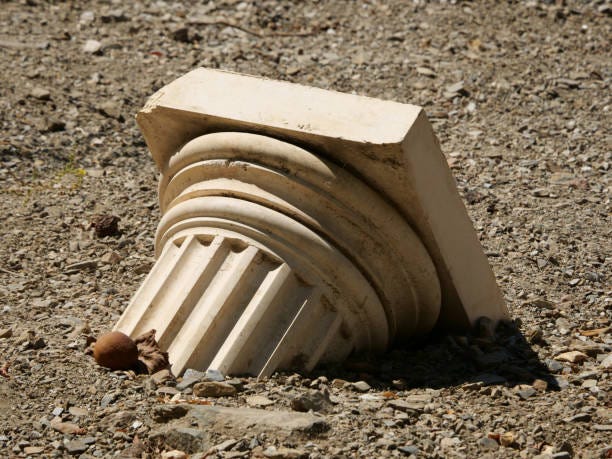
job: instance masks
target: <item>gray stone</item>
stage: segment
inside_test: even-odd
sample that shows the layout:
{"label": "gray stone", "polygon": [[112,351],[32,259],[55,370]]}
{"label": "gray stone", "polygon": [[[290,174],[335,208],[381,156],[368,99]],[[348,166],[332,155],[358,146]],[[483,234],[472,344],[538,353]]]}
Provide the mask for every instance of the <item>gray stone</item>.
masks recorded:
{"label": "gray stone", "polygon": [[612,353],[609,353],[600,363],[600,367],[604,368],[605,369],[611,369],[612,367]]}
{"label": "gray stone", "polygon": [[115,402],[119,396],[119,392],[111,392],[104,395],[100,402],[100,406],[104,408]]}
{"label": "gray stone", "polygon": [[528,387],[526,388],[518,391],[517,394],[521,399],[525,400],[531,397],[537,393],[536,389],[532,387]]}
{"label": "gray stone", "polygon": [[93,54],[99,53],[102,47],[102,43],[96,40],[87,40],[84,45],[83,44],[82,50],[84,53]]}
{"label": "gray stone", "polygon": [[497,441],[491,438],[487,437],[482,437],[477,442],[480,448],[486,450],[496,450],[500,447]]}
{"label": "gray stone", "polygon": [[219,371],[215,369],[207,369],[205,375],[205,379],[209,381],[215,381],[220,382],[225,380],[225,376]]}
{"label": "gray stone", "polygon": [[417,456],[418,455],[420,450],[417,446],[413,445],[408,445],[406,446],[399,446],[397,449],[401,452],[406,455],[413,455]]}
{"label": "gray stone", "polygon": [[73,440],[68,442],[64,445],[67,452],[72,455],[75,455],[83,453],[90,447],[82,441],[77,439],[78,440]]}
{"label": "gray stone", "polygon": [[206,377],[206,373],[204,372],[192,369],[188,369],[187,368],[183,374],[183,379],[192,378],[196,378],[203,379]]}
{"label": "gray stone", "polygon": [[200,377],[183,377],[182,381],[178,382],[176,385],[176,389],[182,392],[191,387],[202,380],[204,378]]}
{"label": "gray stone", "polygon": [[564,421],[569,423],[576,422],[589,422],[592,418],[590,414],[588,413],[579,413],[577,414],[563,419]]}
{"label": "gray stone", "polygon": [[333,406],[329,396],[329,393],[325,391],[311,391],[305,394],[299,395],[291,400],[290,405],[293,410],[301,412],[306,412],[310,410],[317,411],[329,411]]}
{"label": "gray stone", "polygon": [[39,100],[43,100],[46,101],[51,99],[51,95],[50,91],[45,88],[38,87],[34,87],[30,92],[30,96]]}
{"label": "gray stone", "polygon": [[198,405],[190,405],[190,413],[187,419],[195,419],[200,427],[209,430],[221,429],[226,435],[230,435],[232,431],[236,432],[236,436],[243,435],[245,431],[250,432],[265,432],[274,433],[276,437],[303,436],[315,436],[329,430],[330,426],[323,417],[310,414],[287,411],[269,411],[261,409]]}
{"label": "gray stone", "polygon": [[563,368],[563,364],[558,361],[551,359],[545,359],[544,362],[546,365],[549,371],[556,373],[556,372],[560,372]]}
{"label": "gray stone", "polygon": [[359,382],[352,383],[351,386],[354,390],[361,392],[365,392],[370,391],[371,387],[367,382],[363,381],[357,381]]}
{"label": "gray stone", "polygon": [[419,403],[409,402],[405,400],[399,399],[389,401],[388,406],[400,411],[405,412],[409,414],[416,415],[423,413],[423,404]]}
{"label": "gray stone", "polygon": [[103,115],[110,118],[123,122],[125,119],[121,111],[121,104],[112,100],[108,100],[98,104],[96,107],[99,112]]}
{"label": "gray stone", "polygon": [[443,449],[452,448],[458,445],[461,441],[459,438],[455,437],[445,437],[440,441],[440,445]]}
{"label": "gray stone", "polygon": [[561,376],[555,376],[555,380],[557,385],[560,390],[566,389],[569,385],[569,381],[565,377]]}

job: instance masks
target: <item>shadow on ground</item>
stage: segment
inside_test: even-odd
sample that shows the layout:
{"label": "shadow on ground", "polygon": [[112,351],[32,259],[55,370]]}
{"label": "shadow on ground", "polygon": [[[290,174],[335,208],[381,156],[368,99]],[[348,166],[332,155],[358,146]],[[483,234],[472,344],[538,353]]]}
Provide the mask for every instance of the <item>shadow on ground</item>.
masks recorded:
{"label": "shadow on ground", "polygon": [[[494,331],[488,326],[477,326],[472,333],[459,336],[439,333],[431,335],[421,342],[415,342],[401,348],[397,348],[382,356],[354,356],[342,365],[328,366],[315,371],[320,375],[354,381],[362,379],[378,389],[441,388],[469,384],[473,384],[475,389],[485,386],[498,385],[514,386],[520,384],[531,385],[538,379],[546,382],[549,389],[555,390],[559,388],[556,379],[545,362],[540,361],[531,345],[513,322],[501,322]],[[538,342],[542,337],[535,336],[530,338],[532,342]],[[547,364],[554,365],[555,361]]]}

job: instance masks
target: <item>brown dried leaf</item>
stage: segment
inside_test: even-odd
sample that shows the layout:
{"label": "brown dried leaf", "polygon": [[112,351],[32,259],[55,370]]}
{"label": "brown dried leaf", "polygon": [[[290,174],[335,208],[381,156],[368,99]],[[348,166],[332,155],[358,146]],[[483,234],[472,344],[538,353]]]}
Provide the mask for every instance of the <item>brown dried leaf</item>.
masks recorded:
{"label": "brown dried leaf", "polygon": [[10,375],[9,375],[8,371],[11,365],[11,362],[6,361],[0,368],[0,376],[10,379]]}
{"label": "brown dried leaf", "polygon": [[118,222],[121,221],[119,217],[112,215],[94,215],[91,220],[90,228],[94,228],[94,231],[97,237],[114,236],[119,234]]}
{"label": "brown dried leaf", "polygon": [[156,330],[153,329],[141,335],[134,340],[138,349],[138,360],[145,366],[148,373],[152,374],[164,369],[170,369],[170,364],[168,358],[168,353],[161,350],[155,339]]}

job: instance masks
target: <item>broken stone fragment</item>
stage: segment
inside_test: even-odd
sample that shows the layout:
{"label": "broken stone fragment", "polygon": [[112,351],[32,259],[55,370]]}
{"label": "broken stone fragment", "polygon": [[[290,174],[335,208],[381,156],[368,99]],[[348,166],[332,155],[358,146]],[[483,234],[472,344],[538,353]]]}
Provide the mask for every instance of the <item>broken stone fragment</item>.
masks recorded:
{"label": "broken stone fragment", "polygon": [[317,412],[324,412],[329,411],[333,408],[333,404],[330,399],[328,391],[311,391],[307,393],[299,395],[291,400],[290,405],[293,410],[301,412],[307,412],[311,410]]}
{"label": "broken stone fragment", "polygon": [[[273,405],[277,402],[266,397],[259,395],[255,395],[246,398],[247,406],[255,408],[264,408]],[[296,410],[299,411],[301,410]]]}
{"label": "broken stone fragment", "polygon": [[46,101],[51,99],[51,95],[50,91],[44,88],[38,87],[34,87],[30,92],[30,96],[39,100],[41,100]]}
{"label": "broken stone fragment", "polygon": [[587,355],[579,351],[571,351],[569,352],[561,353],[554,358],[559,361],[564,361],[572,363],[581,363],[589,358]]}
{"label": "broken stone fragment", "polygon": [[91,39],[86,41],[82,48],[82,52],[89,54],[96,54],[100,53],[102,47],[102,43],[96,40],[91,40]]}
{"label": "broken stone fragment", "polygon": [[202,397],[218,397],[231,396],[235,395],[237,391],[235,387],[229,384],[223,382],[209,381],[205,381],[195,384],[193,387],[193,392],[195,396]]}

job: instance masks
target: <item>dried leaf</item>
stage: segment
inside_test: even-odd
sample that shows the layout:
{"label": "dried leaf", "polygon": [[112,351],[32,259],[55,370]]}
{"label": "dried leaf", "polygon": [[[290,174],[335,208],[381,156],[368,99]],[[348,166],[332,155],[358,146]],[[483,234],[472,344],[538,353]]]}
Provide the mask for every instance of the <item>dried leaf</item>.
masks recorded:
{"label": "dried leaf", "polygon": [[11,365],[11,362],[6,361],[0,368],[0,376],[10,379],[10,375],[9,375],[8,371]]}
{"label": "dried leaf", "polygon": [[94,231],[97,237],[114,236],[119,234],[118,222],[121,221],[119,217],[112,215],[94,215],[91,220],[90,228],[94,228]]}
{"label": "dried leaf", "polygon": [[509,447],[514,444],[515,440],[515,434],[512,432],[504,432],[500,437],[500,444],[505,447]]}
{"label": "dried leaf", "polygon": [[170,364],[168,358],[168,353],[161,350],[155,339],[156,330],[151,330],[141,335],[134,340],[138,349],[138,360],[145,366],[148,373],[152,374],[164,369],[170,369]]}
{"label": "dried leaf", "polygon": [[478,38],[474,38],[476,39],[471,40],[468,42],[468,46],[471,50],[476,51],[480,51],[482,48],[482,41]]}

